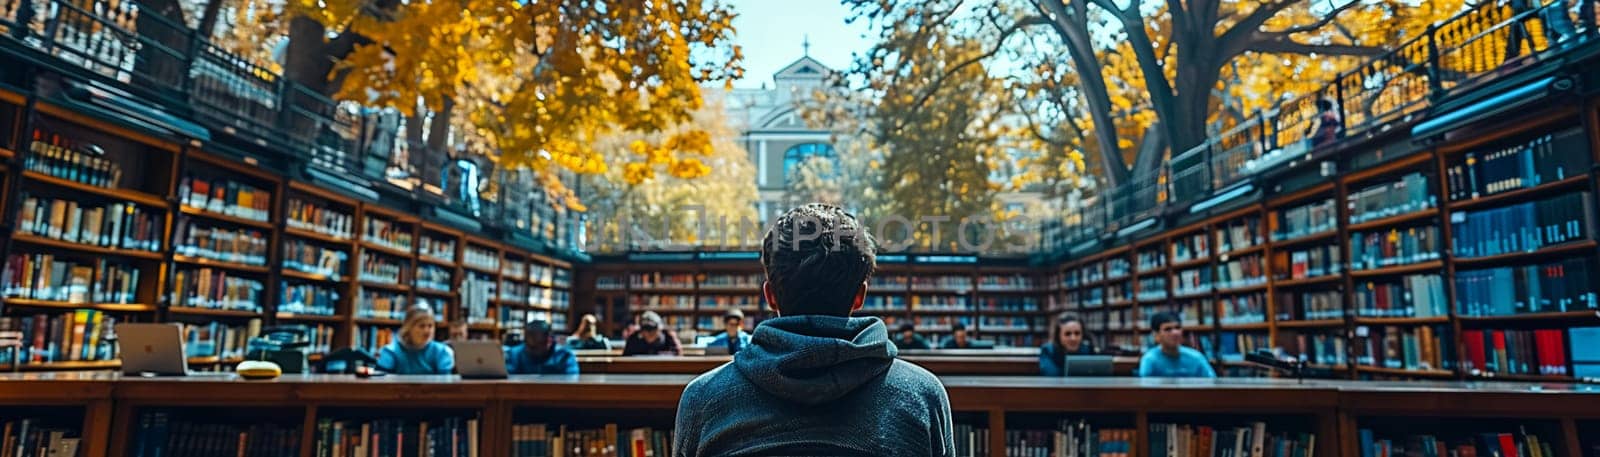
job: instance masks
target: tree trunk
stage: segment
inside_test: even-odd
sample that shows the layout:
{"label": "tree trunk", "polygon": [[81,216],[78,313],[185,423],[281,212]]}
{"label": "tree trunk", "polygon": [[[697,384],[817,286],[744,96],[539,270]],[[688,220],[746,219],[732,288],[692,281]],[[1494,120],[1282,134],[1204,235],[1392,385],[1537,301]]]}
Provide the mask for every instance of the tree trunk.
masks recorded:
{"label": "tree trunk", "polygon": [[1096,59],[1092,46],[1085,16],[1082,12],[1075,14],[1068,13],[1060,2],[1049,2],[1054,16],[1050,22],[1053,27],[1061,36],[1068,49],[1070,58],[1078,76],[1080,90],[1084,93],[1094,126],[1094,135],[1098,145],[1103,170],[1109,188],[1113,189],[1129,181],[1129,171],[1120,148],[1114,120],[1111,115],[1112,107],[1100,62]]}
{"label": "tree trunk", "polygon": [[208,0],[204,9],[201,20],[197,27],[197,31],[201,38],[208,39],[212,38],[215,32],[215,26],[219,19],[220,9],[224,0]]}
{"label": "tree trunk", "polygon": [[447,98],[441,110],[435,113],[429,126],[426,146],[412,156],[413,161],[424,182],[443,186],[443,182],[435,182],[441,175],[451,145],[449,139],[450,128],[454,105],[453,99]]}

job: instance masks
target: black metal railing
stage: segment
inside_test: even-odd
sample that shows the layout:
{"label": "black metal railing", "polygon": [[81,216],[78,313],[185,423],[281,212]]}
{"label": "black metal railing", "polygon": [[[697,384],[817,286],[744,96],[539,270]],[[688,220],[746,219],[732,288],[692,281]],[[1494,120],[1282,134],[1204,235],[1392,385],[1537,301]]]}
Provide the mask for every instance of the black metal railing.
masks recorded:
{"label": "black metal railing", "polygon": [[[1051,229],[1061,245],[1088,239],[1165,211],[1161,207],[1182,207],[1226,189],[1271,166],[1275,157],[1294,156],[1424,111],[1435,102],[1470,89],[1516,69],[1541,62],[1561,48],[1596,41],[1600,0],[1491,0],[1455,16],[1337,76],[1333,82],[1316,91],[1287,100],[1271,110],[1257,113],[1189,150],[1178,153],[1148,177],[1105,190],[1102,198],[1066,211],[1099,214],[1097,218],[1072,218]],[[1333,122],[1327,111],[1338,121],[1331,138],[1318,131]]]}

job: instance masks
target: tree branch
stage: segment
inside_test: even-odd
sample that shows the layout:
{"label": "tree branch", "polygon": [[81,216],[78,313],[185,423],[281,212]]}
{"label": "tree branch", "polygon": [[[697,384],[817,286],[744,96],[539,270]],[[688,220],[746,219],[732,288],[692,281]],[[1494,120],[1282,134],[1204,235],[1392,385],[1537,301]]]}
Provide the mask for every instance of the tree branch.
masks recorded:
{"label": "tree branch", "polygon": [[1004,42],[1013,34],[1027,27],[1048,24],[1047,20],[1041,17],[1028,17],[1020,20],[1005,29],[1001,33],[994,41],[994,46],[987,51],[950,67],[939,75],[930,85],[924,87],[924,91],[918,96],[911,106],[912,109],[920,108],[933,94],[937,92],[952,75],[959,72],[969,66],[977,64],[998,54],[1004,47]]}
{"label": "tree branch", "polygon": [[1314,31],[1319,29],[1334,21],[1343,12],[1362,3],[1358,1],[1350,1],[1330,12],[1317,21],[1305,25],[1290,27],[1277,33],[1295,34]]}
{"label": "tree branch", "polygon": [[1248,16],[1241,20],[1221,35],[1218,40],[1220,49],[1226,50],[1222,57],[1230,57],[1236,55],[1247,47],[1253,34],[1257,33],[1262,25],[1269,19],[1295,3],[1295,0],[1281,0],[1275,3],[1264,5],[1251,12]]}

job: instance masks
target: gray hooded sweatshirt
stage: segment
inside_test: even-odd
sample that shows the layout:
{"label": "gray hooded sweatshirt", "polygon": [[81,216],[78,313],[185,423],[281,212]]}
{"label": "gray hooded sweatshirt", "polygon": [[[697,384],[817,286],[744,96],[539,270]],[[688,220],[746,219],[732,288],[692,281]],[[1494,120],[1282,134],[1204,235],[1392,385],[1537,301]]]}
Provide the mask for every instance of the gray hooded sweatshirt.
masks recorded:
{"label": "gray hooded sweatshirt", "polygon": [[792,316],[766,320],[756,328],[749,346],[736,354],[735,360],[698,377],[688,385],[680,400],[675,426],[673,452],[676,457],[737,456],[951,456],[954,448],[949,400],[941,382],[927,370],[895,358],[897,352],[882,321],[874,317]]}

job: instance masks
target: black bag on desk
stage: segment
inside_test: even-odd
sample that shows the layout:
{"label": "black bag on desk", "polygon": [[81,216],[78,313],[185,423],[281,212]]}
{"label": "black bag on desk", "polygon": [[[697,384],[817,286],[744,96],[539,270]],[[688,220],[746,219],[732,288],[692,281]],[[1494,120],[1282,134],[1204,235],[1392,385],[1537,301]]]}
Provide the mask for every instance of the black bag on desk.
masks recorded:
{"label": "black bag on desk", "polygon": [[246,360],[256,360],[273,362],[279,366],[283,374],[301,374],[309,371],[306,354],[303,349],[310,344],[306,337],[308,330],[302,326],[280,326],[263,329],[262,335],[251,340],[246,356]]}

